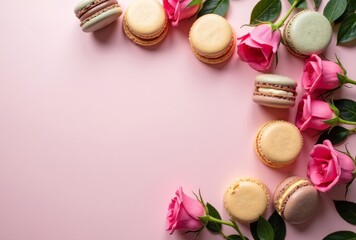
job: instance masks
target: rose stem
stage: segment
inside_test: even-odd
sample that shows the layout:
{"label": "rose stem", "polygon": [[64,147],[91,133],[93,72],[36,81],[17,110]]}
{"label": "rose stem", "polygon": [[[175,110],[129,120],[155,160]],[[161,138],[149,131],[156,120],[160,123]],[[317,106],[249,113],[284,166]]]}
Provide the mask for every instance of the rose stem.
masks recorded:
{"label": "rose stem", "polygon": [[246,239],[238,227],[234,222],[221,220],[213,217],[209,215],[206,217],[208,217],[208,221],[214,222],[216,223],[220,223],[231,227],[235,229],[241,237],[243,240],[247,240]]}
{"label": "rose stem", "polygon": [[[345,120],[341,118],[339,118],[338,121],[338,123],[352,125],[356,125],[356,122],[350,121]],[[353,131],[355,131],[354,129]]]}
{"label": "rose stem", "polygon": [[295,0],[291,6],[287,13],[280,21],[275,24],[272,24],[272,29],[274,30],[278,29],[283,25],[285,21],[289,16],[297,5],[301,0]]}

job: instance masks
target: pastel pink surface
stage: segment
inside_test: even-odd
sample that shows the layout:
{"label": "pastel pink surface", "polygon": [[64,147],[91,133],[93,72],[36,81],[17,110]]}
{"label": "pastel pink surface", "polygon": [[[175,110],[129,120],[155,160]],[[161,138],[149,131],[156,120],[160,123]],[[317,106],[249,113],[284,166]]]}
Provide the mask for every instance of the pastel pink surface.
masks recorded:
{"label": "pastel pink surface", "polygon": [[[266,108],[256,105],[251,98],[257,73],[235,55],[225,66],[213,67],[202,63],[192,54],[188,40],[188,32],[193,20],[181,21],[178,28],[172,29],[163,43],[155,49],[148,50],[137,46],[124,37],[121,27],[122,17],[112,25],[93,34],[83,34],[72,10],[77,1],[36,1],[5,1],[0,19],[2,34],[0,44],[0,240],[36,240],[40,239],[63,240],[90,240],[145,239],[164,240],[193,239],[193,236],[170,235],[165,230],[165,219],[170,200],[179,186],[183,186],[186,193],[202,191],[203,196],[221,212],[224,219],[228,218],[223,206],[223,194],[229,183],[237,178],[246,176],[259,177],[273,190],[281,180],[290,175],[306,176],[308,155],[315,141],[308,132],[304,134],[305,147],[298,161],[286,169],[280,170],[271,169],[259,162],[253,150],[253,139],[258,127],[268,120],[279,119],[294,121],[296,107],[289,111]],[[297,227],[287,224],[289,239],[320,239],[332,231],[354,229],[337,215],[331,199],[342,199],[344,186],[340,186],[327,194],[322,194],[319,214],[306,224]],[[249,1],[232,1],[227,17],[239,38],[251,29],[239,27],[249,22],[249,15],[257,0]],[[279,52],[279,64],[274,73],[288,76],[300,82],[304,64],[303,60],[293,56],[281,45]],[[352,79],[356,79],[356,70],[353,65],[356,48],[335,47],[335,36],[325,56],[333,60],[336,52]],[[356,88],[342,88],[342,97],[354,99]],[[356,187],[354,182],[347,199],[356,201]],[[348,139],[350,151],[356,149],[355,135]],[[204,233],[200,238],[213,240],[221,238]],[[248,226],[241,225],[242,231],[250,237]],[[126,0],[119,3],[125,10],[130,1]],[[283,12],[289,3],[283,2]]]}

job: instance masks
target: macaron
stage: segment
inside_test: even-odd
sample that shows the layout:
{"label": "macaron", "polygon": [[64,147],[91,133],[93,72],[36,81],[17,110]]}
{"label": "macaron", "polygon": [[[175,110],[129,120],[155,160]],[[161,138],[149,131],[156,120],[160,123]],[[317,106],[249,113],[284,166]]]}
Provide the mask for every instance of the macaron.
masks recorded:
{"label": "macaron", "polygon": [[303,139],[301,134],[298,128],[293,124],[289,122],[281,120],[274,120],[266,123],[261,127],[257,133],[254,143],[255,150],[258,157],[261,162],[270,167],[275,168],[280,168],[286,166],[290,164],[296,160],[299,154],[302,149],[303,143]]}
{"label": "macaron", "polygon": [[233,54],[234,50],[236,46],[236,40],[234,32],[231,26],[226,19],[216,14],[206,14],[197,19],[193,24],[190,30],[189,35],[189,41],[193,52],[196,57],[201,61],[208,64],[217,64],[222,63],[228,60]]}
{"label": "macaron", "polygon": [[261,74],[256,77],[255,82],[255,87],[252,98],[254,102],[265,106],[277,108],[290,108],[294,106],[297,94],[296,90],[297,84],[294,80],[288,77],[280,75],[272,74]]}
{"label": "macaron", "polygon": [[134,0],[128,7],[124,16],[123,25],[123,29],[126,36],[132,41],[137,44],[141,46],[147,47],[156,45],[162,42],[166,36],[168,32],[168,19],[165,11],[161,3],[154,0]]}
{"label": "macaron", "polygon": [[100,29],[108,25],[113,22],[122,14],[122,10],[120,6],[116,0],[83,0],[77,4],[74,9],[75,14],[79,18],[81,27],[84,32],[92,32]]}
{"label": "macaron", "polygon": [[259,216],[263,215],[268,207],[269,203],[269,192],[267,187],[262,181],[255,178],[241,178],[229,186],[224,195],[224,206],[228,214],[234,219],[240,222],[245,223],[251,223],[258,220]]}
{"label": "macaron", "polygon": [[296,176],[292,176],[282,181],[277,187],[275,191],[273,196],[275,208],[278,213],[288,222],[294,224],[298,224],[303,223],[310,219],[316,211],[319,203],[319,195],[317,191],[309,180]]}
{"label": "macaron", "polygon": [[292,17],[287,23],[284,28],[283,34],[284,42],[287,47],[287,49],[297,56],[306,57],[312,54],[319,54],[325,51],[325,50],[329,45],[332,38],[332,28],[330,23],[326,17],[322,14],[315,11],[307,10],[303,10]]}

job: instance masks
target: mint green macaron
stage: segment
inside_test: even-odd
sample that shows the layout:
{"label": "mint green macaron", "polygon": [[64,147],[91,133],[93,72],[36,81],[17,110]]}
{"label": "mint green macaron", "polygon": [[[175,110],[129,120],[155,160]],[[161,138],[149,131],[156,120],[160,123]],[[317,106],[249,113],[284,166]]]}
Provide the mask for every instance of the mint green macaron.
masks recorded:
{"label": "mint green macaron", "polygon": [[79,24],[84,32],[93,32],[105,27],[115,21],[122,14],[122,10],[120,6],[116,0],[83,0],[75,6],[74,11],[81,23]]}

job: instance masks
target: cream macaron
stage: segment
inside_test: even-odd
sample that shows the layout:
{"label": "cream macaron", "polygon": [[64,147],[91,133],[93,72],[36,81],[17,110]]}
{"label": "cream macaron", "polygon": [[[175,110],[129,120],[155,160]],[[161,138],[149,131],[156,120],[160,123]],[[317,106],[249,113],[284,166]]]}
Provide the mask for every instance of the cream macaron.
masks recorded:
{"label": "cream macaron", "polygon": [[241,178],[229,186],[224,195],[224,206],[229,215],[236,220],[243,223],[251,223],[258,220],[259,216],[263,215],[267,209],[269,204],[269,192],[267,187],[261,180],[254,178]]}
{"label": "cream macaron", "polygon": [[289,122],[281,120],[273,120],[266,123],[261,127],[257,133],[254,143],[255,150],[258,157],[261,162],[270,167],[275,168],[280,168],[288,165],[295,161],[299,155],[302,149],[303,143],[303,139],[301,133],[297,127],[293,124]]}
{"label": "cream macaron", "polygon": [[288,49],[294,54],[298,56],[305,57],[309,56],[312,54],[319,54],[325,51],[325,50],[329,45],[332,38],[332,28],[330,23],[326,17],[322,14],[315,11],[307,10],[303,10],[292,17],[287,23],[284,28],[283,34],[284,42]]}
{"label": "cream macaron", "polygon": [[253,101],[259,104],[270,107],[281,108],[290,108],[295,105],[295,101],[297,94],[296,90],[297,84],[294,80],[286,76],[279,75],[275,74],[261,74],[256,77],[255,82],[255,89],[252,97]]}
{"label": "cream macaron", "polygon": [[127,37],[135,43],[141,46],[153,46],[158,44],[163,41],[167,34],[169,29],[168,24],[168,19],[164,10],[162,4],[154,0],[134,0],[128,7],[125,13],[123,23],[123,30]]}
{"label": "cream macaron", "polygon": [[197,19],[193,24],[190,30],[189,35],[189,39],[192,50],[195,56],[201,61],[208,64],[218,64],[227,61],[233,54],[234,50],[236,46],[236,40],[234,32],[231,26],[226,19],[216,14],[206,14]]}
{"label": "cream macaron", "polygon": [[319,196],[318,192],[309,180],[296,176],[292,176],[282,181],[277,187],[274,193],[274,203],[276,211],[287,221],[293,224],[298,224],[303,223],[310,219],[316,211],[319,204]]}

